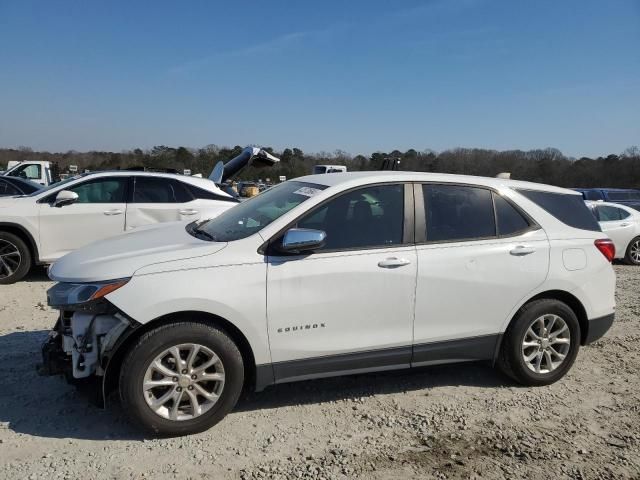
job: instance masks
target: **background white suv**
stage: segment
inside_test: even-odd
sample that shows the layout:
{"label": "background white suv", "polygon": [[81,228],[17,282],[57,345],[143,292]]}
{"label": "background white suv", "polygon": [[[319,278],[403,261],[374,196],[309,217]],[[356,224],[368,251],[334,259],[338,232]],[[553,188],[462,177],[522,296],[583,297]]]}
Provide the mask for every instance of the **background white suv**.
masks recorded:
{"label": "background white suv", "polygon": [[26,275],[33,264],[49,264],[71,251],[95,241],[110,237],[135,228],[160,222],[212,218],[237,203],[236,199],[219,189],[212,180],[172,174],[129,171],[98,172],[76,176],[31,194],[0,199],[0,285],[16,282]]}
{"label": "background white suv", "polygon": [[105,393],[118,388],[125,411],[146,428],[164,434],[185,434],[204,430],[219,421],[234,406],[244,385],[259,390],[271,384],[327,376],[455,362],[485,360],[496,364],[516,381],[528,385],[545,385],[560,379],[571,368],[580,347],[601,337],[613,323],[615,276],[611,263],[615,251],[578,193],[550,186],[500,179],[403,172],[359,172],[309,176],[283,183],[209,221],[159,226],[97,243],[66,256],[51,267],[50,277],[58,283],[48,291],[48,303],[62,313],[43,350],[43,374],[64,373],[78,381],[101,379]]}
{"label": "background white suv", "polygon": [[640,265],[640,212],[637,210],[628,206],[614,203],[597,201],[593,202],[588,201],[587,204],[598,221],[604,233],[613,240],[616,248],[616,258],[623,260],[627,263],[633,265]]}

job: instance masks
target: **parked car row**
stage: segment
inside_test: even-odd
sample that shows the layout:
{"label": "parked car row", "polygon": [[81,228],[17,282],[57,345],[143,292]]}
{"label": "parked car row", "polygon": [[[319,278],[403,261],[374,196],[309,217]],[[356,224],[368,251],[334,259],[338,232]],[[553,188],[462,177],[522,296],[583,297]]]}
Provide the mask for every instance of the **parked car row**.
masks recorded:
{"label": "parked car row", "polygon": [[[518,383],[534,386],[551,384],[566,375],[575,360],[580,347],[601,338],[613,323],[615,306],[614,244],[602,230],[579,194],[562,188],[503,179],[388,171],[314,175],[284,182],[207,220],[162,224],[97,242],[66,255],[51,266],[49,275],[56,283],[48,292],[48,304],[61,313],[43,348],[42,374],[63,374],[76,383],[96,385],[102,398],[117,391],[126,413],[144,428],[158,434],[179,435],[203,431],[218,422],[234,407],[243,388],[259,391],[272,384],[345,374],[482,360],[495,364]],[[138,176],[125,182],[126,198],[135,199]],[[49,215],[54,206],[40,202],[41,215]],[[54,203],[61,191],[42,193]]]}
{"label": "parked car row", "polygon": [[81,174],[43,188],[32,187],[28,182],[14,177],[0,177],[0,188],[20,190],[20,194],[0,198],[0,284],[8,284],[21,280],[34,265],[50,264],[69,252],[98,240],[108,238],[124,232],[161,222],[195,220],[213,218],[237,203],[237,199],[220,189],[219,184],[248,165],[260,166],[274,164],[278,159],[257,148],[249,147],[225,165],[218,164],[208,179],[174,174],[127,170],[95,172]]}

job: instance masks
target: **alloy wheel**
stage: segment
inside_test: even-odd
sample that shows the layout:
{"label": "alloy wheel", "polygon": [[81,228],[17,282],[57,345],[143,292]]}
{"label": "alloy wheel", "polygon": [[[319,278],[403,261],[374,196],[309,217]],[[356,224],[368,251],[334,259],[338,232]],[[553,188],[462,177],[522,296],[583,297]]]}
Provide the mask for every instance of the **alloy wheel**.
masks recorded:
{"label": "alloy wheel", "polygon": [[215,405],[223,391],[225,382],[225,376],[224,367],[219,357],[209,348],[198,344],[189,343],[174,346],[162,351],[148,366],[144,376],[142,388],[144,397],[147,404],[157,415],[170,420],[179,421],[189,420],[199,417],[211,409]]}
{"label": "alloy wheel", "polygon": [[531,323],[526,331],[522,344],[522,357],[525,363],[530,370],[538,374],[546,374],[554,371],[564,362],[569,352],[571,345],[570,330],[565,321],[559,316],[552,314],[547,314],[537,318]]}
{"label": "alloy wheel", "polygon": [[629,255],[632,261],[637,264],[640,264],[640,239],[637,239],[631,244],[629,252]]}
{"label": "alloy wheel", "polygon": [[22,260],[22,257],[17,246],[5,239],[0,239],[0,278],[6,278],[12,276],[19,267]]}

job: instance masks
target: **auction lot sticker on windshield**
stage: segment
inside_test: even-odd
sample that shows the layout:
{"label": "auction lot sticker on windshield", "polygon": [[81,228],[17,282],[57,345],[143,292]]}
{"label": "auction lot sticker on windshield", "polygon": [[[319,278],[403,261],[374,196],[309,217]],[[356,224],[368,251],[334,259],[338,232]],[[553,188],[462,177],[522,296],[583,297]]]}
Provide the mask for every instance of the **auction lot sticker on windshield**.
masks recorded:
{"label": "auction lot sticker on windshield", "polygon": [[309,197],[311,197],[321,192],[322,190],[310,187],[302,187],[292,193],[297,194],[303,195]]}

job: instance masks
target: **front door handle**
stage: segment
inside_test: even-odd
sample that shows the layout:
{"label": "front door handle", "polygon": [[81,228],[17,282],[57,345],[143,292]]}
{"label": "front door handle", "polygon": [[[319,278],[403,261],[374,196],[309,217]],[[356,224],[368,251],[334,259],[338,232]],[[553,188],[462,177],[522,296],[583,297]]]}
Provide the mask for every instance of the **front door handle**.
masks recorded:
{"label": "front door handle", "polygon": [[119,215],[123,213],[123,211],[119,209],[113,209],[109,210],[103,211],[104,215],[109,216]]}
{"label": "front door handle", "polygon": [[392,257],[378,262],[378,266],[382,268],[396,268],[408,265],[411,263],[408,259]]}
{"label": "front door handle", "polygon": [[187,216],[194,215],[199,213],[199,211],[194,209],[184,209],[179,211],[180,214],[183,215]]}
{"label": "front door handle", "polygon": [[535,248],[522,245],[517,245],[519,246],[514,247],[509,253],[514,256],[523,256],[531,254],[535,252]]}
{"label": "front door handle", "polygon": [[630,225],[631,224],[624,222],[626,223],[622,223],[621,222],[620,227],[626,227]]}

